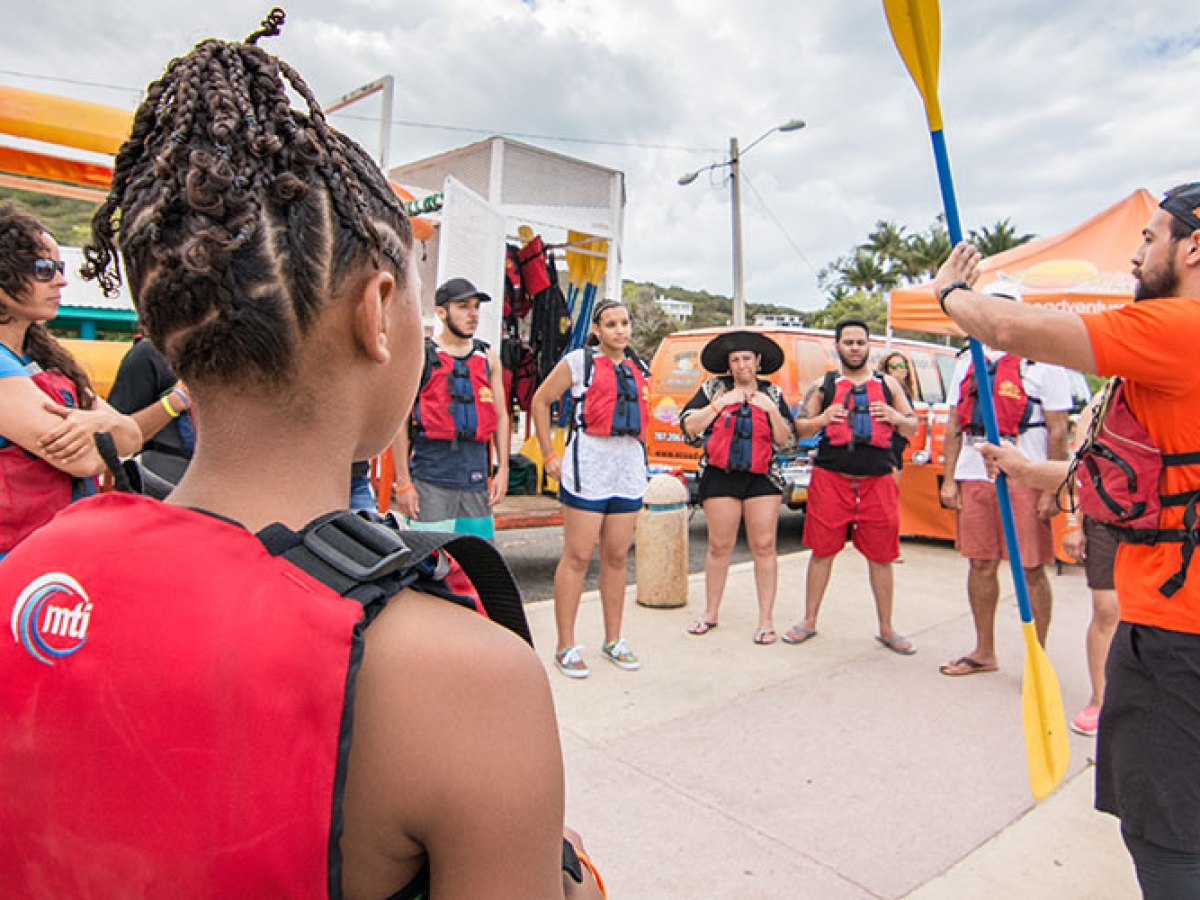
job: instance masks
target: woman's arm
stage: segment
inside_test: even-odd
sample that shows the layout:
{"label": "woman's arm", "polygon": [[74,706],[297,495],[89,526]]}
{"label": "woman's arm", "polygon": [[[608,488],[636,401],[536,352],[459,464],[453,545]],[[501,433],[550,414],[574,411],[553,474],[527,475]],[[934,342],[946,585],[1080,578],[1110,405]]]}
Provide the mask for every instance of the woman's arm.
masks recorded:
{"label": "woman's arm", "polygon": [[0,435],[58,469],[74,477],[87,477],[96,475],[104,470],[104,463],[90,438],[65,457],[47,450],[42,440],[64,425],[64,417],[50,410],[60,408],[27,376],[0,377]]}
{"label": "woman's arm", "polygon": [[135,419],[117,412],[100,398],[96,398],[92,409],[81,409],[62,406],[47,398],[43,408],[60,419],[59,423],[39,439],[50,460],[68,461],[79,455],[94,443],[94,435],[99,432],[109,432],[112,436],[118,453],[123,456],[133,455],[143,444],[143,434]]}
{"label": "woman's arm", "polygon": [[569,364],[564,357],[555,367],[539,387],[532,400],[531,407],[535,430],[543,462],[543,470],[551,478],[559,480],[561,473],[561,461],[555,456],[550,415],[551,404],[560,398],[564,392],[571,387],[573,379]]}

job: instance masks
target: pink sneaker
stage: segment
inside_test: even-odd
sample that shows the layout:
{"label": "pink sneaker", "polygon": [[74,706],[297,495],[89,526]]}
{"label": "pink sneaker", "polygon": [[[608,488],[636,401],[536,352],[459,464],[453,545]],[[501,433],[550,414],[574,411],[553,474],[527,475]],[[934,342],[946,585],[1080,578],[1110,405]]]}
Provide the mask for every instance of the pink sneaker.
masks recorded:
{"label": "pink sneaker", "polygon": [[1089,705],[1084,708],[1072,721],[1070,726],[1072,730],[1081,735],[1092,738],[1097,733],[1100,710],[1100,706]]}

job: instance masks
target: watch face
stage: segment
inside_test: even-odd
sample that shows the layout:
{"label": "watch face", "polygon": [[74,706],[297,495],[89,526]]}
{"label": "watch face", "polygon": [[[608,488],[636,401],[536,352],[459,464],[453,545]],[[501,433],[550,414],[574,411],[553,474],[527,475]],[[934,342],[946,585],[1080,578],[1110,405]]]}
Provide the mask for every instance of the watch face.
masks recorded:
{"label": "watch face", "polygon": [[572,879],[577,884],[582,883],[583,878],[582,865],[572,844],[565,838],[563,839],[562,860],[562,868]]}

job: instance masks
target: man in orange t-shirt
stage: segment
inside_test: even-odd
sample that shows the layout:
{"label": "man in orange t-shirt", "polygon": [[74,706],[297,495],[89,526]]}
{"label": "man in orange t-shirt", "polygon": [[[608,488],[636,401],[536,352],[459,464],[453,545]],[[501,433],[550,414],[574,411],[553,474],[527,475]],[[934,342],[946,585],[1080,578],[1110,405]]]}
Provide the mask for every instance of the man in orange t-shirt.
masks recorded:
{"label": "man in orange t-shirt", "polygon": [[[1158,529],[1187,530],[1187,537],[1153,544],[1121,544],[1116,560],[1115,579],[1120,606],[1120,623],[1110,651],[1097,745],[1096,808],[1117,815],[1145,897],[1200,897],[1200,561],[1190,557],[1200,535],[1196,515],[1200,486],[1200,465],[1166,467],[1159,489],[1162,494],[1192,494],[1189,505],[1164,507]],[[1163,453],[1200,452],[1200,367],[1194,364],[1200,341],[1200,182],[1169,190],[1143,232],[1143,242],[1131,259],[1136,286],[1133,305],[1088,315],[1018,304],[970,291],[978,275],[979,251],[960,244],[940,270],[933,285],[943,309],[962,328],[988,345],[1033,359],[1102,375],[1125,377],[1129,408]],[[1169,598],[1162,590],[1164,584],[1182,570],[1183,586]]]}

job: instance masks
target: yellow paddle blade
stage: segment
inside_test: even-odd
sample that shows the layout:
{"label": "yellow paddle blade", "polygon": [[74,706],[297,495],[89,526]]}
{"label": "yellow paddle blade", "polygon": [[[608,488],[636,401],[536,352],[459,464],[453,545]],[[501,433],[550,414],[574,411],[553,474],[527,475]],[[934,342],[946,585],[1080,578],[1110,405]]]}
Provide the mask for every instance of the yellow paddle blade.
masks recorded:
{"label": "yellow paddle blade", "polygon": [[1034,624],[1022,622],[1022,626],[1026,649],[1026,655],[1022,687],[1022,714],[1031,790],[1035,800],[1040,800],[1054,790],[1066,774],[1070,758],[1070,750],[1063,706],[1057,677],[1037,638]]}
{"label": "yellow paddle blade", "polygon": [[895,44],[908,70],[923,98],[927,118],[931,131],[941,131],[943,126],[938,93],[938,82],[940,47],[940,9],[937,0],[884,0],[884,9]]}

